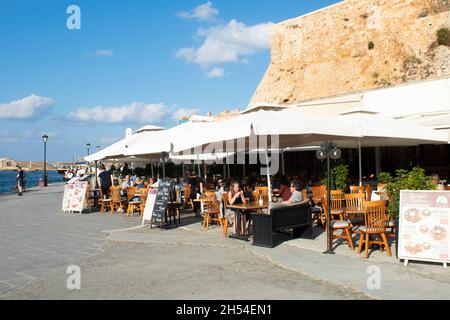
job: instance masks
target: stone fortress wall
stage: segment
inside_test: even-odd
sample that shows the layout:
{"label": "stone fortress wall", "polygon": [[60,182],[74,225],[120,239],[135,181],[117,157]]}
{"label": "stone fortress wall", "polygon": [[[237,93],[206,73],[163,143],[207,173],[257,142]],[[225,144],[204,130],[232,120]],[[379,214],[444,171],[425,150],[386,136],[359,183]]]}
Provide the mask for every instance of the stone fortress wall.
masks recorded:
{"label": "stone fortress wall", "polygon": [[450,27],[450,0],[345,0],[337,4],[309,14],[277,24],[272,28],[271,43],[271,63],[264,77],[251,100],[250,106],[261,104],[290,104],[307,100],[417,81],[450,76],[450,47],[436,44],[436,31],[443,26]]}

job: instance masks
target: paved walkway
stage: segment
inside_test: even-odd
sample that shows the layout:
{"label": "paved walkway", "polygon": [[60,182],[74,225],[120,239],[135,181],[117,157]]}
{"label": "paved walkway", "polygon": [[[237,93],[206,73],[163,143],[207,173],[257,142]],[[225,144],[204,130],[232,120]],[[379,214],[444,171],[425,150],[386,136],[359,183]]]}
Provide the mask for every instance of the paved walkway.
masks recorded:
{"label": "paved walkway", "polygon": [[[177,229],[164,230],[144,228],[120,230],[121,228],[139,225],[138,219],[93,215],[70,215],[58,213],[62,195],[60,187],[52,187],[43,191],[27,194],[28,200],[11,197],[8,201],[0,197],[0,255],[8,258],[1,262],[0,278],[3,292],[23,286],[3,297],[9,299],[170,299],[371,299],[450,299],[450,272],[440,265],[412,263],[407,269],[397,260],[377,251],[367,260],[353,252],[344,244],[337,247],[335,256],[321,254],[325,248],[325,235],[318,229],[315,240],[299,239],[285,242],[274,249],[259,248],[241,241],[224,238],[220,229],[215,226],[206,231],[195,218],[184,219],[183,226]],[[66,285],[66,267],[73,263],[80,266],[82,275],[82,290],[68,291]],[[120,229],[110,231],[105,244],[101,246],[105,236],[101,231],[107,229]],[[370,271],[375,271],[377,278],[371,277]]]}
{"label": "paved walkway", "polygon": [[101,251],[101,246],[107,235],[106,230],[126,228],[136,226],[140,223],[137,218],[126,218],[118,216],[91,214],[63,214],[61,210],[63,191],[63,185],[54,185],[44,189],[34,188],[25,193],[23,197],[12,195],[0,196],[0,296],[29,282],[41,276],[51,268],[61,265],[67,266],[81,258],[95,255]]}

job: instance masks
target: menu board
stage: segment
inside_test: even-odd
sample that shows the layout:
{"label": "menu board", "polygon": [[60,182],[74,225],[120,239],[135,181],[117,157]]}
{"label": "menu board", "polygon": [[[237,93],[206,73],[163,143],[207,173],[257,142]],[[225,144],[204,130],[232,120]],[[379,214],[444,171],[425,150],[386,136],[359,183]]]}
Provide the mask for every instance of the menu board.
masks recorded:
{"label": "menu board", "polygon": [[170,200],[170,193],[172,185],[171,179],[163,179],[160,183],[158,189],[153,210],[151,222],[152,225],[157,225],[162,226],[164,219],[168,201]]}
{"label": "menu board", "polygon": [[405,265],[410,260],[436,262],[443,263],[445,267],[450,261],[450,230],[449,226],[450,216],[450,192],[444,191],[401,191],[400,204],[399,246],[399,258],[405,260]]}
{"label": "menu board", "polygon": [[78,181],[72,184],[66,184],[63,199],[62,211],[66,212],[82,212],[85,206],[86,194],[88,183],[84,181]]}
{"label": "menu board", "polygon": [[158,194],[159,182],[157,182],[150,188],[147,199],[143,216],[142,226],[146,225],[145,224],[145,221],[151,221],[157,195]]}

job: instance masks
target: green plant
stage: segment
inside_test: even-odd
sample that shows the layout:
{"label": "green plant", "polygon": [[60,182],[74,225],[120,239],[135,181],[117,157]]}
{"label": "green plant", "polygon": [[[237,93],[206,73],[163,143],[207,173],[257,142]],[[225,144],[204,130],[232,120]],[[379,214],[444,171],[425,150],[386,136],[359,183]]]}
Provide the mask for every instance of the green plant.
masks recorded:
{"label": "green plant", "polygon": [[[334,166],[331,168],[330,177],[331,179],[330,184],[331,190],[340,190],[344,191],[347,187],[347,183],[346,182],[348,178],[348,172],[349,174],[348,166],[343,164],[339,164]],[[325,185],[327,185],[327,181],[326,172],[325,172],[323,181]]]}
{"label": "green plant", "polygon": [[393,180],[392,175],[390,173],[382,172],[378,175],[378,183],[383,184],[387,184]]}
{"label": "green plant", "polygon": [[369,41],[368,44],[368,48],[369,50],[373,50],[375,47],[375,43],[373,41]]}
{"label": "green plant", "polygon": [[447,27],[443,27],[436,31],[437,43],[440,45],[450,46],[450,29]]}
{"label": "green plant", "polygon": [[397,170],[396,175],[387,185],[387,191],[390,199],[389,202],[389,212],[393,218],[397,219],[399,215],[400,191],[403,190],[435,190],[436,186],[433,182],[433,178],[426,175],[425,170],[420,168],[415,168],[411,171],[403,170]]}

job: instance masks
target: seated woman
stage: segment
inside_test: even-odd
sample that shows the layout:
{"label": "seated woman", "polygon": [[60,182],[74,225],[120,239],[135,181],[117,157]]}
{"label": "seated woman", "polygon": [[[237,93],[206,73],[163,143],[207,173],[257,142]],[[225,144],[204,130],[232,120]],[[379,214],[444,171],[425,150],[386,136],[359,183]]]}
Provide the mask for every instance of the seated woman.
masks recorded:
{"label": "seated woman", "polygon": [[290,186],[291,198],[290,196],[289,200],[283,202],[283,204],[293,204],[298,203],[303,201],[303,197],[301,191],[301,187],[299,183],[297,182],[292,182]]}
{"label": "seated woman", "polygon": [[[241,188],[239,183],[238,182],[234,182],[231,187],[230,191],[228,193],[228,199],[229,205],[242,204],[246,204],[246,199],[244,195],[244,191]],[[236,235],[236,223],[234,223],[236,219],[235,209],[230,209],[232,210],[226,213],[226,217],[229,221],[233,223],[234,228],[234,232]],[[243,233],[244,231],[244,226],[249,220],[247,216],[246,215],[243,225],[241,222],[241,231],[239,232]]]}
{"label": "seated woman", "polygon": [[138,177],[139,178],[136,178],[135,182],[135,186],[137,186],[139,188],[145,188],[145,184],[144,184],[143,180]]}

